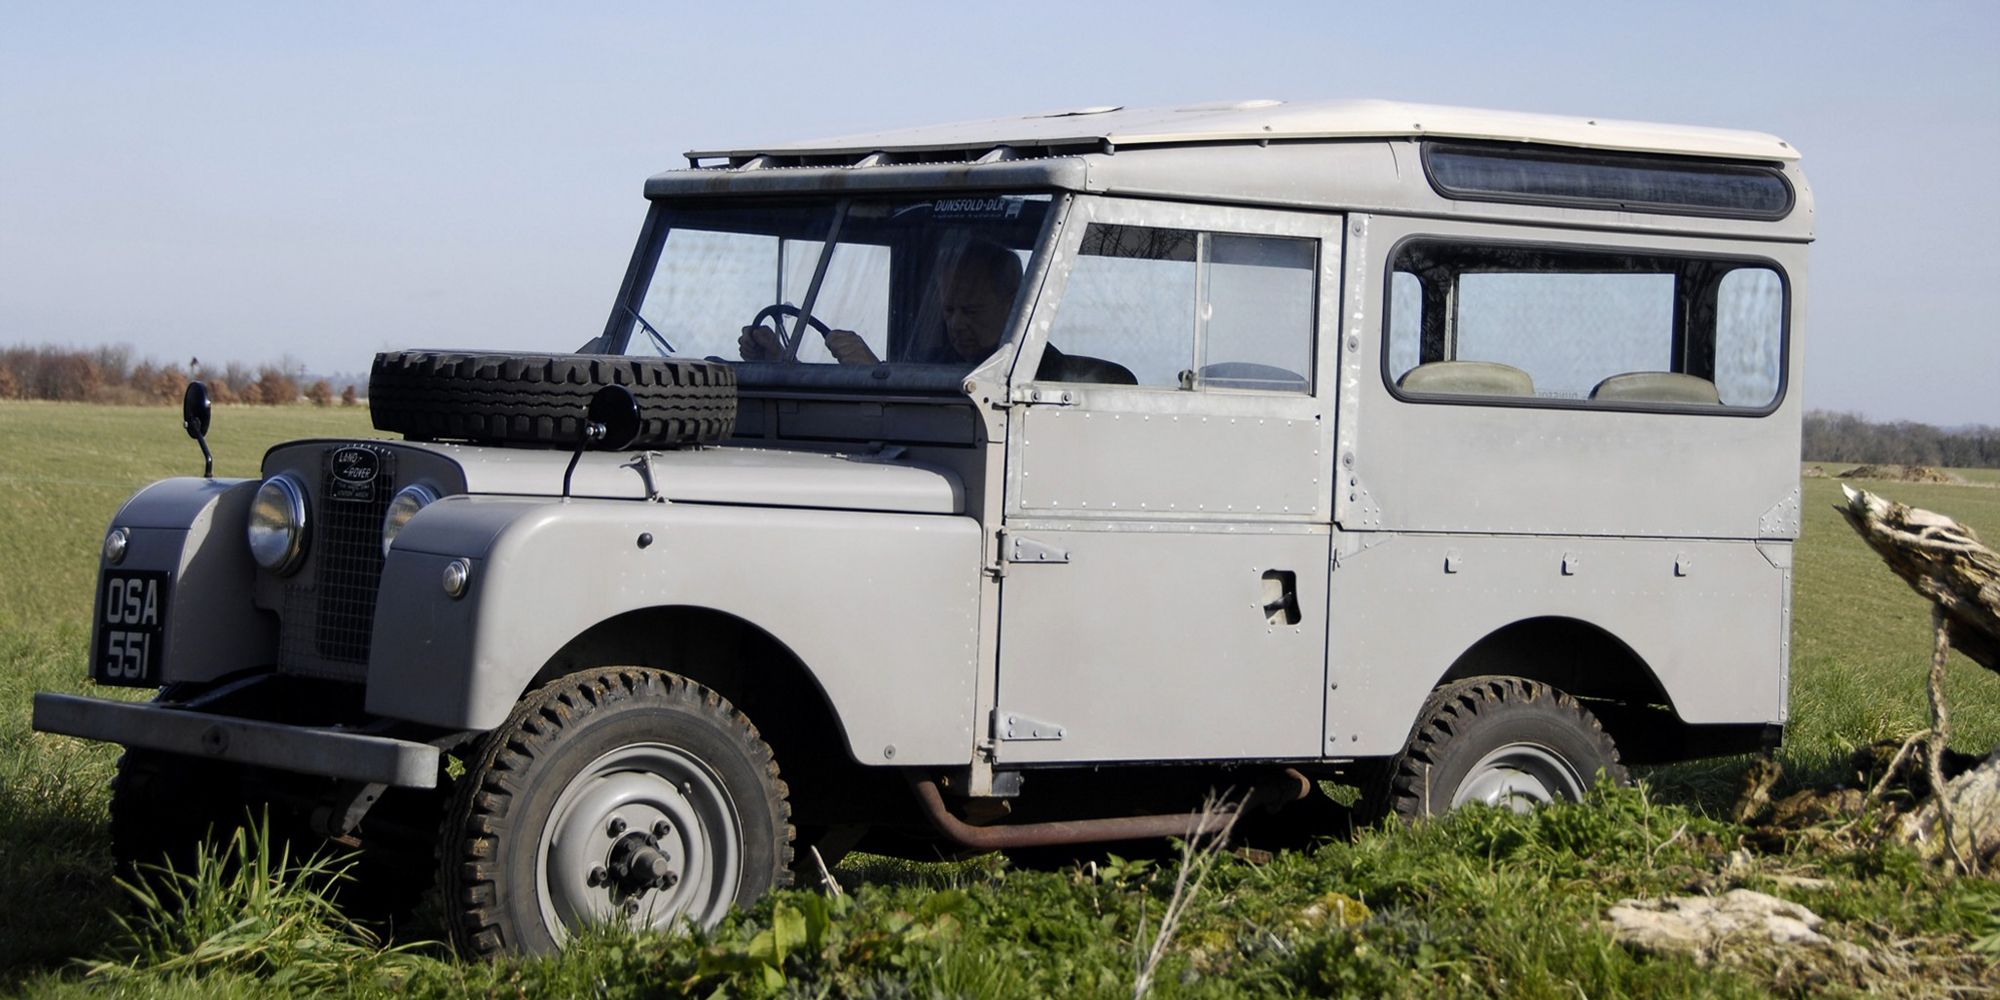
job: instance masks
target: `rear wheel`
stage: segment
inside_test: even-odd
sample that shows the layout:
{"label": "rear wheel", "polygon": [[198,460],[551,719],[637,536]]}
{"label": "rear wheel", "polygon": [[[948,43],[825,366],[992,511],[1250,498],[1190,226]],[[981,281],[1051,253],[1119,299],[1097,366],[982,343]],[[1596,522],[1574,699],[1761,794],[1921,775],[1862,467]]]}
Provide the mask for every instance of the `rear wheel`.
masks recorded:
{"label": "rear wheel", "polygon": [[1572,697],[1546,685],[1514,677],[1478,677],[1449,684],[1436,690],[1426,703],[1405,750],[1390,763],[1372,797],[1375,813],[1416,820],[1466,805],[1479,804],[1522,811],[1554,801],[1579,801],[1601,774],[1622,785],[1629,780],[1615,746],[1593,715]]}
{"label": "rear wheel", "polygon": [[445,818],[443,875],[450,936],[463,955],[554,951],[579,927],[613,922],[639,929],[669,929],[685,922],[712,927],[730,910],[791,881],[792,832],[786,788],[771,752],[749,720],[713,691],[668,672],[638,668],[607,668],[571,675],[525,697],[505,723],[484,738]]}

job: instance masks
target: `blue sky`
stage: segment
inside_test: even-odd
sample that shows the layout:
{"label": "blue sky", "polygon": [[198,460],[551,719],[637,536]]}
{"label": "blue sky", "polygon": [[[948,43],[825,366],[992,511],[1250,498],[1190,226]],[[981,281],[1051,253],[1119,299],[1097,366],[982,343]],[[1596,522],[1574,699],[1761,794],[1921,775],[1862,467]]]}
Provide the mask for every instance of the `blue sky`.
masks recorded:
{"label": "blue sky", "polygon": [[373,352],[391,346],[496,346],[571,350],[601,327],[643,213],[641,182],[690,148],[1110,103],[1137,106],[1229,98],[1374,97],[1747,128],[1776,133],[1800,148],[1819,203],[1803,381],[1809,405],[1945,424],[2000,423],[2000,337],[1989,302],[2000,279],[2000,187],[1989,178],[2000,150],[2000,3],[1469,3],[832,5],[595,3],[573,10],[513,4],[29,4],[0,1],[0,343],[129,344],[160,359],[299,360],[317,371],[364,371]]}

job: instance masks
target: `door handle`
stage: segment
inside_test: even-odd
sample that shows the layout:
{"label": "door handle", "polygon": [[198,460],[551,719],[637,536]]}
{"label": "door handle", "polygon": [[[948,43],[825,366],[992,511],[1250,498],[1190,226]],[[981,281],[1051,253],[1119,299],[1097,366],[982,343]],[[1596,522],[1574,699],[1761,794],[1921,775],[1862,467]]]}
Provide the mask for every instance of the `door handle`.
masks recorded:
{"label": "door handle", "polygon": [[1296,574],[1289,570],[1270,570],[1262,573],[1262,606],[1268,624],[1277,625],[1297,625],[1301,620],[1302,616],[1297,595]]}

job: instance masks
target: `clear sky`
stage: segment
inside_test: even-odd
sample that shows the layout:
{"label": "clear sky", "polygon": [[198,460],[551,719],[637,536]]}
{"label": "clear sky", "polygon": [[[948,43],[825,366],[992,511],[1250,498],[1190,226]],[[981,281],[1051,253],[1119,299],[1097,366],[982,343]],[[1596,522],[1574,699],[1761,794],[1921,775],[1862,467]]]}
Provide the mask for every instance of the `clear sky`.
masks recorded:
{"label": "clear sky", "polygon": [[0,0],[0,343],[127,344],[154,358],[266,361],[289,355],[318,372],[363,372],[375,350],[404,346],[573,349],[601,328],[643,215],[642,181],[693,148],[1104,104],[1139,106],[1221,99],[1371,97],[1758,129],[1799,147],[1818,202],[1803,385],[1809,406],[1944,424],[2000,423],[2000,330],[1990,304],[1999,285],[2000,3],[1452,3],[1181,4],[1177,3],[846,4],[40,3]]}

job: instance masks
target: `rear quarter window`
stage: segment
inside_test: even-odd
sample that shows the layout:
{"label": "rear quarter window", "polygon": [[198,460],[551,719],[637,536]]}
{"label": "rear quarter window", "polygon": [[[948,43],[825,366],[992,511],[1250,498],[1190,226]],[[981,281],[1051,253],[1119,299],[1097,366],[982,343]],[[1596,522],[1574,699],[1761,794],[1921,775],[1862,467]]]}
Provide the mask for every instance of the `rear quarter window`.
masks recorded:
{"label": "rear quarter window", "polygon": [[1757,414],[1775,407],[1784,385],[1787,286],[1783,274],[1768,261],[1606,250],[1421,239],[1404,243],[1394,253],[1386,291],[1384,376],[1395,393],[1413,400],[1465,401],[1626,409],[1686,409]]}

